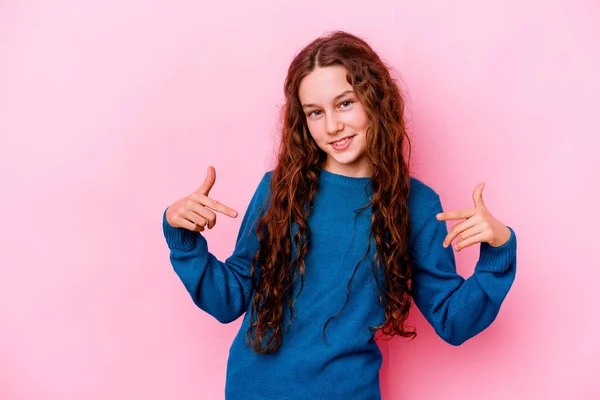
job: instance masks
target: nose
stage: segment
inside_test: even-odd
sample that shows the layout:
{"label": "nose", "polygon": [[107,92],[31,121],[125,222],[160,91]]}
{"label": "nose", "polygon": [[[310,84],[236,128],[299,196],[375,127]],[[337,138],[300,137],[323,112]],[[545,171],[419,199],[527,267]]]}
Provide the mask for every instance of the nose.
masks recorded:
{"label": "nose", "polygon": [[326,116],[326,129],[328,134],[332,136],[335,136],[336,134],[344,129],[344,125],[342,121],[338,117],[337,113],[333,112],[335,113],[327,113]]}

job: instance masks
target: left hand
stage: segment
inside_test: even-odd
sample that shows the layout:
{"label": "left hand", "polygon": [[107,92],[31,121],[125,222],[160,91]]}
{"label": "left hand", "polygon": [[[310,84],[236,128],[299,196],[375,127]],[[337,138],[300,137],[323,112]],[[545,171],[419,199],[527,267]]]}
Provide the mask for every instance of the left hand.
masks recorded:
{"label": "left hand", "polygon": [[458,235],[458,240],[455,246],[456,252],[460,250],[478,243],[488,243],[494,247],[498,247],[504,244],[510,239],[511,233],[509,228],[493,217],[485,205],[483,200],[482,193],[486,183],[480,183],[475,188],[473,194],[473,200],[476,207],[467,209],[450,212],[445,212],[437,214],[437,219],[442,221],[449,220],[456,220],[465,219],[464,221],[456,224],[448,233],[443,243],[443,247],[448,247]]}

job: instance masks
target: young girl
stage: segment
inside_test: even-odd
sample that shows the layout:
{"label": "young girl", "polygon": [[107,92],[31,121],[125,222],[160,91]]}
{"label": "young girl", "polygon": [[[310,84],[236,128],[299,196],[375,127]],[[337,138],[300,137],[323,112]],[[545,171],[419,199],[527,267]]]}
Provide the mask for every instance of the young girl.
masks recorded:
{"label": "young girl", "polygon": [[[226,399],[380,399],[379,374],[381,354],[374,338],[377,331],[387,336],[415,337],[405,323],[413,300],[442,339],[456,346],[481,332],[493,322],[514,279],[516,266],[516,239],[513,230],[492,217],[482,199],[483,184],[478,185],[473,192],[474,207],[444,214],[438,193],[410,175],[405,153],[410,154],[403,116],[404,101],[386,66],[365,41],[348,33],[336,32],[311,42],[292,61],[285,83],[286,106],[277,166],[262,178],[243,219],[233,254],[223,263],[210,253],[201,232],[214,227],[217,212],[235,218],[238,212],[208,197],[216,175],[210,166],[206,180],[194,193],[174,202],[163,214],[163,226],[173,268],[198,306],[225,324],[245,314],[241,328],[231,347],[227,368]],[[466,280],[456,273],[452,242],[457,250],[480,243],[480,257],[473,275]],[[445,220],[463,220],[448,232]]]}

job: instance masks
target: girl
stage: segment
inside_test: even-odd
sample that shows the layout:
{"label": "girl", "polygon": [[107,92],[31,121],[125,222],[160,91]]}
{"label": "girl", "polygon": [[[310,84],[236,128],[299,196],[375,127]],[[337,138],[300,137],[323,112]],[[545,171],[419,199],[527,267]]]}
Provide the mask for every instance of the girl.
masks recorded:
{"label": "girl", "polygon": [[[208,197],[217,175],[211,166],[205,182],[192,194],[174,202],[163,214],[163,228],[173,267],[197,306],[225,324],[245,314],[241,328],[230,349],[225,393],[227,399],[380,399],[379,374],[382,359],[374,335],[413,337],[417,334],[405,324],[413,300],[441,338],[457,346],[482,331],[494,321],[516,275],[516,240],[514,232],[491,215],[482,199],[483,184],[478,185],[473,192],[474,207],[444,214],[438,193],[408,174],[409,143],[403,118],[404,100],[384,63],[364,40],[344,32],[337,32],[314,40],[296,56],[291,65],[284,85],[286,100],[277,167],[263,176],[243,218],[233,254],[223,262],[211,255],[201,231],[215,227],[216,212],[235,218],[238,212]],[[480,243],[480,257],[473,275],[466,280],[456,273],[452,242],[456,239],[455,250]],[[463,220],[448,232],[445,220]]]}

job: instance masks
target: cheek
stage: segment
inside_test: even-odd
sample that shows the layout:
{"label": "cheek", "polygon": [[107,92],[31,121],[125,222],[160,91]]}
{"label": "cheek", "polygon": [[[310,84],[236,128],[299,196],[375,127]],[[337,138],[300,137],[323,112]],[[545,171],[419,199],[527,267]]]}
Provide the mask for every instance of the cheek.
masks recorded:
{"label": "cheek", "polygon": [[369,125],[370,122],[368,117],[366,113],[363,111],[361,111],[360,119],[359,122],[361,127],[366,130],[366,129]]}
{"label": "cheek", "polygon": [[311,121],[307,123],[307,124],[310,134],[317,143],[318,143],[323,136],[323,131],[322,124],[321,124],[317,121]]}
{"label": "cheek", "polygon": [[369,124],[369,119],[367,115],[362,108],[356,108],[348,117],[348,123],[353,127],[357,129],[366,130]]}

